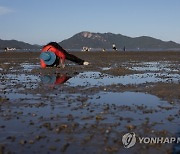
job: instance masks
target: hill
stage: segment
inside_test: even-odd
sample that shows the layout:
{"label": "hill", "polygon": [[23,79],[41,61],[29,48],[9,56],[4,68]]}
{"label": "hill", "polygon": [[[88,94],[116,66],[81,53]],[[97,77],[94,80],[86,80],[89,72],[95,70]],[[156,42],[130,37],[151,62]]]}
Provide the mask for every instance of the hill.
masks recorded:
{"label": "hill", "polygon": [[152,50],[156,50],[173,49],[180,48],[180,44],[176,43],[177,42],[170,41],[166,42],[159,39],[154,38],[146,36],[136,37],[134,38],[126,36],[120,34],[106,33],[98,33],[84,32],[86,31],[76,34],[70,38],[58,43],[64,47],[64,48],[73,49],[81,49],[85,46],[93,48],[98,48],[103,49],[101,48],[110,49],[112,48],[112,44],[114,43],[118,49],[122,49],[125,45],[126,49]]}
{"label": "hill", "polygon": [[0,49],[3,49],[8,47],[9,48],[24,49],[37,49],[41,47],[37,45],[32,45],[21,41],[13,40],[1,40],[0,38]]}
{"label": "hill", "polygon": [[[158,39],[147,36],[135,37],[136,38],[125,36],[120,34],[106,33],[93,33],[85,31],[76,34],[68,39],[64,40],[58,43],[63,47],[67,49],[77,49],[79,50],[83,48],[83,47],[87,47],[91,48],[100,49],[104,48],[105,49],[112,49],[112,44],[115,44],[117,48],[122,50],[125,46],[127,50],[165,50],[172,49],[170,50],[180,49],[180,44],[177,43],[172,41],[168,41],[168,42]],[[31,44],[20,41],[14,40],[1,40],[0,38],[0,49],[10,48],[23,49],[38,49],[42,47],[43,46],[37,45],[31,45]]]}

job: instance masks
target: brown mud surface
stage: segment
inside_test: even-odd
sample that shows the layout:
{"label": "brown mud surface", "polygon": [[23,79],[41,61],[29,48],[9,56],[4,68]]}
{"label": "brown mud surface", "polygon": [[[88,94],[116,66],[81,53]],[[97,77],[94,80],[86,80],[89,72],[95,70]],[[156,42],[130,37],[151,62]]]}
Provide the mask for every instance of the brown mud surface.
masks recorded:
{"label": "brown mud surface", "polygon": [[[89,66],[80,66],[68,61],[65,68],[57,67],[41,69],[39,65],[39,53],[35,52],[0,52],[0,70],[1,74],[0,79],[0,153],[153,153],[170,153],[177,152],[180,147],[178,143],[161,143],[157,144],[149,143],[140,143],[137,137],[180,137],[180,123],[179,125],[180,111],[180,52],[172,52],[73,52],[73,54],[91,63]],[[136,133],[136,144],[130,148],[125,148],[122,142],[122,135],[132,132]]]}

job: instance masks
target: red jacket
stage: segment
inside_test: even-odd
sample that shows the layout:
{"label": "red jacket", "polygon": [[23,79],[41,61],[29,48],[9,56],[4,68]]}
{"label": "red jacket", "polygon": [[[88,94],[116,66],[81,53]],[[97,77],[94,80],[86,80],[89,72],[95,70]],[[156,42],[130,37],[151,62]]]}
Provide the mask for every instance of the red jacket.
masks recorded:
{"label": "red jacket", "polygon": [[62,84],[66,82],[70,77],[65,76],[67,75],[64,75],[56,77],[56,80],[54,84]]}
{"label": "red jacket", "polygon": [[[48,46],[44,46],[41,51],[42,52],[48,51],[53,52],[54,52],[56,56],[60,58],[62,61],[63,64],[65,60],[65,58],[66,58],[64,53],[61,51],[50,45],[46,45]],[[45,60],[40,59],[40,63],[42,68],[45,68],[46,66],[45,62],[43,61]]]}

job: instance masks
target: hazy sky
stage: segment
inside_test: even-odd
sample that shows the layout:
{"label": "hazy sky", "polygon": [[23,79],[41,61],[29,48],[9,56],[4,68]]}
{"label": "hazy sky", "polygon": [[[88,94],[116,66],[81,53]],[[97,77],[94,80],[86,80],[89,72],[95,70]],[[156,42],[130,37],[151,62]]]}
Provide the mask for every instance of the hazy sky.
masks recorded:
{"label": "hazy sky", "polygon": [[15,39],[33,44],[44,44],[50,41],[55,41],[59,42],[72,36],[77,33],[82,31],[99,32],[103,33],[110,32],[117,34],[120,34],[132,37],[145,36],[151,36],[166,41],[172,40],[180,44],[180,0],[0,0],[0,39]]}

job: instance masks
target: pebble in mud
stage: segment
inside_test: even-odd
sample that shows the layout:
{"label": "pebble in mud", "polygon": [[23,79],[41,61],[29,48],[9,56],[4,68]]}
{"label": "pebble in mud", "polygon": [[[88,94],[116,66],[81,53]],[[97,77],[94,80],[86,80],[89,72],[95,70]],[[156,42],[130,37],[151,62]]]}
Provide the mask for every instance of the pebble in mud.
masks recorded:
{"label": "pebble in mud", "polygon": [[29,144],[34,144],[36,142],[33,140],[29,140]]}
{"label": "pebble in mud", "polygon": [[136,126],[130,124],[125,126],[127,127],[126,128],[130,131],[134,130],[136,127]]}
{"label": "pebble in mud", "polygon": [[61,152],[65,152],[70,145],[70,143],[66,143],[66,145],[65,143],[61,149]]}
{"label": "pebble in mud", "polygon": [[51,123],[47,122],[42,125],[42,126],[48,129],[48,130],[52,130]]}
{"label": "pebble in mud", "polygon": [[175,119],[171,114],[167,119],[167,120],[172,121]]}
{"label": "pebble in mud", "polygon": [[16,139],[16,137],[15,136],[9,136],[5,139],[11,140],[13,143]]}
{"label": "pebble in mud", "polygon": [[26,140],[22,139],[22,141],[21,139],[19,143],[22,145],[26,144],[28,142]]}
{"label": "pebble in mud", "polygon": [[96,115],[96,120],[100,121],[98,120],[104,120],[105,118],[104,117],[100,115]]}
{"label": "pebble in mud", "polygon": [[58,134],[59,133],[63,130],[68,128],[68,125],[64,124],[62,124],[58,126],[55,130]]}
{"label": "pebble in mud", "polygon": [[47,137],[44,135],[38,135],[34,138],[38,141],[45,138]]}

